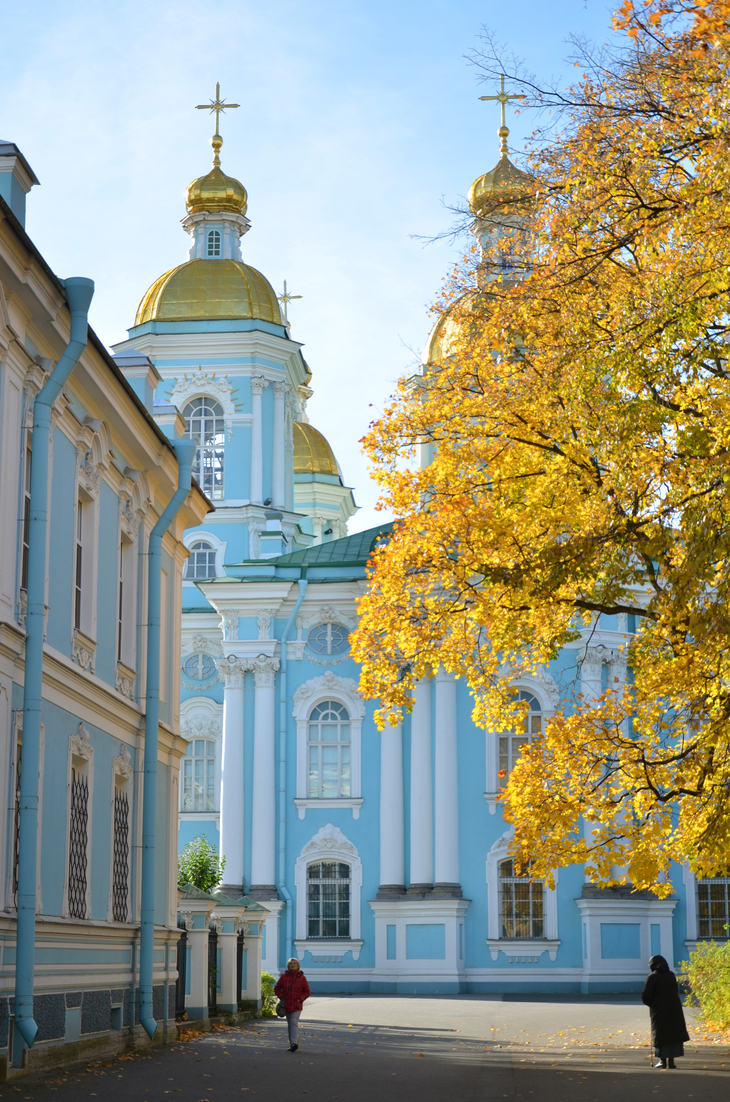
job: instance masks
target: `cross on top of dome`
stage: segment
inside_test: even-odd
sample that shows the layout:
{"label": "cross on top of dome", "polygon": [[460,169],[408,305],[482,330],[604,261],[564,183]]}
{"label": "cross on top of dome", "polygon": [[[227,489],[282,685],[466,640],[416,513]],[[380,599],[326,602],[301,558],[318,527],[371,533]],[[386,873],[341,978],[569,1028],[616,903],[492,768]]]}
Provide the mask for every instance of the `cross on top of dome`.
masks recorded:
{"label": "cross on top of dome", "polygon": [[216,91],[215,100],[210,100],[208,104],[196,105],[196,109],[208,110],[215,113],[215,131],[210,143],[214,149],[214,159],[213,163],[216,168],[220,165],[219,151],[222,144],[223,140],[219,133],[219,114],[229,109],[239,108],[240,104],[227,103],[220,98],[220,84],[216,82]]}

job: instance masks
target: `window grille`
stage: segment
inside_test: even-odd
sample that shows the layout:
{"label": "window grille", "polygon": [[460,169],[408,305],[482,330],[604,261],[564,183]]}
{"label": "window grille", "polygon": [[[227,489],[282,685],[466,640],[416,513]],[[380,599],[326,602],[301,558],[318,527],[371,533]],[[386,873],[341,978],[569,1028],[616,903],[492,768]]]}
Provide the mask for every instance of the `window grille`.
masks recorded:
{"label": "window grille", "polygon": [[86,917],[87,875],[88,809],[88,781],[86,775],[72,768],[71,815],[70,830],[69,876],[68,897],[70,916],[82,919]]}
{"label": "window grille", "polygon": [[518,700],[527,702],[529,710],[522,720],[520,731],[499,736],[499,769],[501,778],[505,778],[509,775],[521,752],[521,748],[542,732],[542,718],[540,702],[530,692],[520,691],[518,695]]}
{"label": "window grille", "polygon": [[113,860],[112,909],[114,922],[127,922],[128,918],[129,856],[129,804],[127,792],[120,788],[116,788],[114,799],[114,837]]}
{"label": "window grille", "polygon": [[697,881],[698,925],[698,933],[700,938],[710,938],[727,939],[730,933],[728,929],[730,922],[730,878],[723,877]]}
{"label": "window grille", "polygon": [[223,488],[225,428],[223,409],[218,402],[210,398],[202,397],[193,400],[186,406],[183,414],[187,423],[187,435],[197,443],[197,448],[194,474],[205,494],[211,499],[220,500],[224,497]]}
{"label": "window grille", "polygon": [[182,667],[184,675],[194,681],[205,681],[214,676],[217,672],[214,659],[209,655],[203,652],[196,652],[184,660]]}
{"label": "window grille", "polygon": [[210,543],[199,539],[190,546],[190,555],[186,562],[185,579],[207,579],[216,577],[216,552]]}
{"label": "window grille", "polygon": [[502,938],[544,938],[544,918],[543,885],[541,881],[531,879],[529,875],[523,876],[516,876],[513,860],[502,861],[499,867],[499,881],[501,932]]}
{"label": "window grille", "polygon": [[82,568],[83,552],[82,543],[83,521],[83,503],[79,500],[77,503],[77,525],[76,548],[75,578],[74,595],[74,625],[77,630],[81,630],[82,606]]}
{"label": "window grille", "polygon": [[207,236],[207,257],[221,257],[221,233],[217,230],[209,230]]}
{"label": "window grille", "polygon": [[183,764],[183,811],[215,811],[215,743],[209,739],[195,739],[188,744]]}
{"label": "window grille", "polygon": [[308,789],[310,798],[337,798],[350,796],[350,718],[346,707],[330,699],[314,707],[309,717],[308,774]]}
{"label": "window grille", "polygon": [[317,625],[310,630],[307,636],[307,645],[313,653],[327,655],[338,655],[343,653],[347,650],[349,645],[348,632],[342,625],[329,623]]}
{"label": "window grille", "polygon": [[29,529],[30,523],[30,488],[31,466],[31,449],[26,449],[24,477],[22,532],[21,571],[21,589],[27,590],[28,578]]}
{"label": "window grille", "polygon": [[344,863],[331,861],[324,861],[310,864],[307,869],[308,927],[308,938],[348,938],[350,934],[350,866]]}
{"label": "window grille", "polygon": [[18,877],[19,867],[19,837],[20,815],[21,774],[22,766],[22,744],[18,740],[16,754],[15,785],[14,812],[14,835],[13,858],[12,887],[14,901],[17,908]]}

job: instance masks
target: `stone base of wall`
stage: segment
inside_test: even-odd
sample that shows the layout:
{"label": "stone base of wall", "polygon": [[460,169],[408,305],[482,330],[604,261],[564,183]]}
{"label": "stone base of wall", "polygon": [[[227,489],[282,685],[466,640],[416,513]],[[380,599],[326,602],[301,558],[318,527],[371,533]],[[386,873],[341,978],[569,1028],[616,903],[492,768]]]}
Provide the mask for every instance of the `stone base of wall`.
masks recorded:
{"label": "stone base of wall", "polygon": [[154,1041],[150,1040],[142,1027],[135,1027],[134,1031],[125,1030],[99,1035],[93,1035],[70,1043],[39,1043],[29,1050],[24,1049],[22,1067],[12,1067],[9,1052],[0,1053],[0,1081],[5,1081],[62,1068],[78,1062],[112,1056],[131,1049],[140,1049],[154,1046],[177,1039],[174,1020],[167,1023],[160,1023]]}

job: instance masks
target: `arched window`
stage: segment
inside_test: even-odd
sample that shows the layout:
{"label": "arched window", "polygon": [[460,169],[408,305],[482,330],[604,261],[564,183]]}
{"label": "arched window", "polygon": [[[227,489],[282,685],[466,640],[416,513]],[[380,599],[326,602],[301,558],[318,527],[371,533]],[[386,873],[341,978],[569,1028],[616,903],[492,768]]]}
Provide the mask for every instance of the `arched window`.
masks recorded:
{"label": "arched window", "polygon": [[350,908],[351,870],[348,864],[335,861],[320,861],[307,865],[307,938],[350,938]]}
{"label": "arched window", "polygon": [[728,939],[730,920],[730,877],[717,877],[697,881],[698,934],[699,938]]}
{"label": "arched window", "polygon": [[308,747],[308,794],[310,798],[328,798],[349,797],[351,789],[350,758],[350,718],[347,710],[342,704],[329,700],[315,706],[309,716]]}
{"label": "arched window", "polygon": [[517,876],[513,861],[509,859],[499,863],[499,895],[501,938],[543,938],[545,934],[543,895],[543,883],[527,875]]}
{"label": "arched window", "polygon": [[523,719],[521,730],[516,732],[499,736],[499,764],[500,778],[506,778],[511,771],[520,754],[522,746],[530,742],[535,736],[539,735],[542,729],[542,717],[541,706],[535,695],[523,690],[518,693],[518,700],[527,702],[529,710]]}
{"label": "arched window", "polygon": [[189,742],[183,762],[182,807],[184,812],[215,810],[215,744],[212,739],[196,739]]}
{"label": "arched window", "polygon": [[317,624],[311,628],[307,636],[307,646],[314,653],[320,655],[336,655],[343,654],[349,647],[348,630],[340,624],[333,623]]}
{"label": "arched window", "polygon": [[204,397],[199,397],[188,403],[183,414],[187,423],[187,435],[197,443],[197,448],[194,474],[206,496],[214,500],[221,500],[224,495],[224,445],[225,427],[223,409],[217,401]]}
{"label": "arched window", "polygon": [[217,230],[213,229],[208,231],[207,236],[207,244],[206,253],[207,257],[221,257],[221,233]]}
{"label": "arched window", "polygon": [[198,540],[190,545],[190,555],[187,560],[184,576],[186,580],[216,578],[215,558],[217,553],[210,543],[204,540]]}

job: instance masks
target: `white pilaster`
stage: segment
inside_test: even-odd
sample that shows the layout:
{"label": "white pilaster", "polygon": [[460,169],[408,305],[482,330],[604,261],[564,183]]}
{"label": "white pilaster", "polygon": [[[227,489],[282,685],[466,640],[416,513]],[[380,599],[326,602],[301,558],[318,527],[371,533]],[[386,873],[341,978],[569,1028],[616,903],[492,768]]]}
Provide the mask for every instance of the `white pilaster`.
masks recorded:
{"label": "white pilaster", "polygon": [[410,823],[410,889],[432,887],[434,872],[433,850],[434,844],[433,813],[433,788],[431,710],[431,681],[425,678],[416,683],[414,693],[414,705],[411,717]]}
{"label": "white pilaster", "polygon": [[381,781],[380,804],[380,888],[399,889],[404,892],[404,813],[402,727],[387,725],[381,733]]}
{"label": "white pilaster", "polygon": [[272,474],[272,489],[273,505],[279,508],[285,507],[286,503],[285,498],[286,485],[285,472],[286,449],[285,444],[285,401],[290,389],[284,381],[278,381],[273,384],[274,400],[273,443]]}
{"label": "white pilaster", "polygon": [[255,681],[254,746],[253,774],[251,890],[267,889],[274,895],[276,880],[276,813],[275,752],[275,674],[279,667],[279,660],[261,656],[252,663]]}
{"label": "white pilaster", "polygon": [[250,473],[251,482],[250,493],[250,499],[253,503],[261,504],[263,499],[263,436],[262,413],[262,392],[268,384],[268,380],[260,376],[251,377],[252,410],[251,456]]}
{"label": "white pilaster", "polygon": [[456,699],[456,685],[454,677],[442,668],[435,677],[434,829],[435,837],[434,870],[435,890],[455,890],[459,888],[458,807]]}
{"label": "white pilaster", "polygon": [[233,658],[227,658],[216,663],[225,687],[224,692],[221,768],[220,838],[221,854],[226,857],[225,878],[225,890],[229,892],[234,888],[241,892],[244,878],[244,734],[243,727],[244,705],[244,678],[247,665]]}

